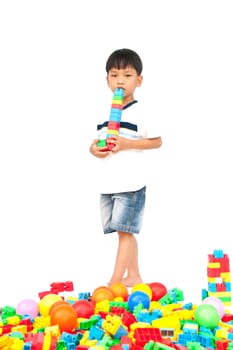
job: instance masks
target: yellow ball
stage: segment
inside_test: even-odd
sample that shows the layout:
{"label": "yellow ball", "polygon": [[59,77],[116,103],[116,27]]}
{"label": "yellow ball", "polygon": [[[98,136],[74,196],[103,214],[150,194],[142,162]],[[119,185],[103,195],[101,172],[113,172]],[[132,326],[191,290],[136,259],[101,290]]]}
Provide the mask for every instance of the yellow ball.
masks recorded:
{"label": "yellow ball", "polygon": [[52,293],[44,296],[40,301],[38,305],[40,315],[43,316],[48,316],[49,314],[50,309],[52,305],[58,301],[64,300],[62,298],[62,297],[56,294],[52,294]]}
{"label": "yellow ball", "polygon": [[151,301],[152,297],[152,291],[149,285],[148,284],[140,283],[141,284],[137,284],[132,287],[131,292],[132,293],[136,291],[140,291],[143,292],[148,295],[148,296]]}

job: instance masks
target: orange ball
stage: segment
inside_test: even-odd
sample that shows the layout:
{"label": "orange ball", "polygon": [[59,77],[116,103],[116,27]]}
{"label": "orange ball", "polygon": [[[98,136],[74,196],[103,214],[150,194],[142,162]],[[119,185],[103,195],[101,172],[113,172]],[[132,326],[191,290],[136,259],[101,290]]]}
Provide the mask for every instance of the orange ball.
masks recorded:
{"label": "orange ball", "polygon": [[96,303],[105,300],[113,300],[114,298],[114,294],[109,287],[104,286],[100,286],[95,289],[91,297],[91,300]]}
{"label": "orange ball", "polygon": [[70,304],[66,303],[62,303],[64,304],[57,305],[57,307],[52,310],[51,309],[50,318],[50,324],[53,325],[58,325],[60,330],[60,332],[72,332],[75,328],[77,324],[77,317],[76,312],[73,307]]}
{"label": "orange ball", "polygon": [[65,300],[61,300],[56,302],[50,307],[49,312],[50,317],[52,313],[57,307],[59,307],[61,305],[65,305],[63,304],[67,305],[67,302]]}
{"label": "orange ball", "polygon": [[113,293],[115,298],[116,297],[119,297],[124,298],[122,299],[126,301],[128,299],[129,293],[127,287],[122,283],[116,283],[111,286],[110,285],[110,289]]}

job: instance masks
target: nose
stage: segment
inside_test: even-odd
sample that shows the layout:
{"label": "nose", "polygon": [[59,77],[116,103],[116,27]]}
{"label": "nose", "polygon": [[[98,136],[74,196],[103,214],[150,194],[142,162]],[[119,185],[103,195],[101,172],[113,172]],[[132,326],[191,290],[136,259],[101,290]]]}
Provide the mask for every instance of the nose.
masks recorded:
{"label": "nose", "polygon": [[124,84],[124,78],[122,76],[118,76],[117,82],[118,86],[123,86]]}
{"label": "nose", "polygon": [[124,83],[122,82],[118,82],[117,85],[118,88],[124,88]]}

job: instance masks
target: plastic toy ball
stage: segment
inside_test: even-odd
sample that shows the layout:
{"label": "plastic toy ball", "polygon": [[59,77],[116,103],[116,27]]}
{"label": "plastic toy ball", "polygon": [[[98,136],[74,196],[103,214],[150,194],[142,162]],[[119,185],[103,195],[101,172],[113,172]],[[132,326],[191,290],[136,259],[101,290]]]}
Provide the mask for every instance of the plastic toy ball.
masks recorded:
{"label": "plastic toy ball", "polygon": [[217,310],[213,305],[207,304],[201,304],[195,309],[194,314],[194,319],[198,324],[201,327],[212,329],[218,326],[220,319],[220,318],[219,314]]}
{"label": "plastic toy ball", "polygon": [[91,297],[91,300],[96,303],[105,300],[112,300],[114,299],[114,295],[110,288],[109,288],[105,286],[100,286],[95,289]]}
{"label": "plastic toy ball", "polygon": [[153,282],[148,284],[150,287],[152,291],[152,301],[157,301],[167,294],[167,289],[162,283],[158,282]]}
{"label": "plastic toy ball", "polygon": [[221,320],[222,318],[223,317],[225,313],[225,309],[224,304],[219,298],[210,296],[211,297],[208,297],[203,300],[203,304],[209,304],[214,306],[217,310],[219,314]]}
{"label": "plastic toy ball", "polygon": [[137,291],[141,291],[148,295],[148,296],[151,301],[152,297],[152,291],[149,285],[148,284],[140,283],[141,284],[137,284],[132,287],[131,292],[131,293]]}
{"label": "plastic toy ball", "polygon": [[129,294],[127,287],[122,283],[116,283],[111,286],[110,285],[110,289],[113,293],[115,298],[117,297],[121,297],[124,301],[127,301]]}
{"label": "plastic toy ball", "polygon": [[150,304],[150,300],[149,296],[145,293],[141,291],[135,291],[129,295],[128,302],[128,306],[131,312],[135,311],[134,310],[134,307],[140,304],[142,304],[145,309],[149,309]]}
{"label": "plastic toy ball", "polygon": [[34,318],[38,315],[39,311],[38,305],[37,302],[31,299],[25,299],[18,303],[18,304],[16,308],[16,313],[19,315],[29,315],[33,317]]}
{"label": "plastic toy ball", "polygon": [[58,301],[57,301],[53,304],[52,305],[49,310],[49,315],[51,315],[51,314],[55,309],[61,305],[66,304],[68,303],[64,300],[60,300]]}
{"label": "plastic toy ball", "polygon": [[95,312],[95,310],[94,306],[92,302],[87,300],[77,300],[72,306],[76,312],[77,318],[85,318],[89,319]]}
{"label": "plastic toy ball", "polygon": [[53,293],[49,294],[48,294],[43,297],[38,304],[39,310],[41,316],[48,316],[51,307],[55,302],[63,300],[62,297],[56,294],[51,294]]}
{"label": "plastic toy ball", "polygon": [[76,326],[77,324],[77,317],[76,312],[73,307],[69,304],[68,303],[64,303],[59,305],[51,312],[50,317],[50,321],[51,325],[58,325],[61,333],[64,332],[72,332]]}

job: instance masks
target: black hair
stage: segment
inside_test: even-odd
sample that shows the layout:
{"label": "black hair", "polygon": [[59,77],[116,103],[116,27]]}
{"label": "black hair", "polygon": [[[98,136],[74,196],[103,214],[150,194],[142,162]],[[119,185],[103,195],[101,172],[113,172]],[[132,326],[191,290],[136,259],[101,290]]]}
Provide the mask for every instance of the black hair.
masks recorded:
{"label": "black hair", "polygon": [[129,49],[123,48],[124,49],[119,49],[115,51],[111,54],[107,60],[106,65],[106,72],[109,73],[109,71],[113,68],[120,69],[124,69],[129,66],[133,67],[136,71],[138,75],[141,75],[143,67],[142,61],[139,55],[134,51]]}

